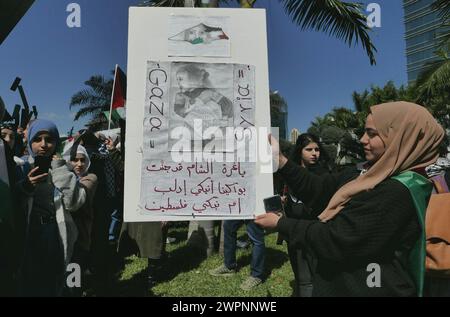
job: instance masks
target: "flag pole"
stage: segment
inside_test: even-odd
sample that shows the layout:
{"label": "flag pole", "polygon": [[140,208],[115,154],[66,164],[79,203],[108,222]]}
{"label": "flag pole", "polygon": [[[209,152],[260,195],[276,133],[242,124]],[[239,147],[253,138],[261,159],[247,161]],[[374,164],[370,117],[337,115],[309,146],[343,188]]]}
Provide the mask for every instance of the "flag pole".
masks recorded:
{"label": "flag pole", "polygon": [[112,129],[111,128],[112,112],[112,107],[114,98],[114,94],[116,78],[118,68],[118,64],[116,64],[115,67],[114,77],[112,93],[111,97],[110,108],[108,124],[108,130]]}

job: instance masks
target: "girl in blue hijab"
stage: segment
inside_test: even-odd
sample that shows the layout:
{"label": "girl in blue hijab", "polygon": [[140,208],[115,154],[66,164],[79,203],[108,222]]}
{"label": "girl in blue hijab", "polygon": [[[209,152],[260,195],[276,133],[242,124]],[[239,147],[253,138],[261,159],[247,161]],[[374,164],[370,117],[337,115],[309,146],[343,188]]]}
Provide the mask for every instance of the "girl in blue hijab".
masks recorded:
{"label": "girl in blue hijab", "polygon": [[54,155],[60,142],[58,130],[55,124],[51,121],[38,119],[31,124],[28,131],[28,148],[30,156],[37,162],[51,160],[50,168],[46,172],[35,165],[20,184],[24,211],[27,216],[27,226],[25,252],[20,274],[20,291],[22,296],[43,296],[47,297],[62,296],[65,288],[65,279],[66,267],[70,262],[73,252],[73,248],[78,234],[76,226],[72,218],[71,213],[79,209],[86,201],[86,193],[77,180],[77,176],[72,171],[63,159],[56,158]]}
{"label": "girl in blue hijab", "polygon": [[[34,121],[29,127],[28,134],[28,148],[29,154],[33,157],[40,155],[39,152],[35,152],[32,148],[33,144],[42,139],[42,135],[46,135],[45,141],[52,145],[47,146],[48,150],[44,156],[50,156],[54,154],[60,143],[59,133],[57,128],[55,124],[48,120],[39,119]],[[36,149],[38,145],[35,144]]]}

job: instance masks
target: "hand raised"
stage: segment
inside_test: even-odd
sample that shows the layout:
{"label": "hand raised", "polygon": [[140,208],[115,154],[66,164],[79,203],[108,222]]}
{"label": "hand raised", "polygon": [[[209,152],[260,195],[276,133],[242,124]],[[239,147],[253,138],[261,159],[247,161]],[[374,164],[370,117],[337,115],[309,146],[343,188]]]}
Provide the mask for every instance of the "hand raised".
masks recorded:
{"label": "hand raised", "polygon": [[278,140],[270,134],[269,133],[268,139],[272,149],[272,157],[274,166],[274,170],[275,172],[286,164],[287,160],[287,158],[282,154],[280,150],[280,146]]}
{"label": "hand raised", "polygon": [[34,174],[38,171],[39,167],[35,167],[29,172],[27,176],[30,183],[31,184],[35,187],[38,183],[45,181],[48,175],[48,173],[46,173],[35,175]]}

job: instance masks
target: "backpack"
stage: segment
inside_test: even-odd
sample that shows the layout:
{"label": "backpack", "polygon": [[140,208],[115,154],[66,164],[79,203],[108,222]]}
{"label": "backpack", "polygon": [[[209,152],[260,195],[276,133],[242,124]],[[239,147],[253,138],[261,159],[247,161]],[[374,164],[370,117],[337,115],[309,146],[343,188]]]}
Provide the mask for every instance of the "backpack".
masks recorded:
{"label": "backpack", "polygon": [[444,175],[438,175],[431,178],[434,185],[434,190],[430,198],[426,213],[425,229],[426,233],[426,271],[428,275],[450,278],[450,192]]}
{"label": "backpack", "polygon": [[417,294],[420,298],[423,294],[425,274],[430,275],[450,278],[450,194],[443,175],[433,177],[429,180],[417,173],[411,171],[407,171],[393,177],[407,187],[411,194],[416,210],[419,222],[422,229],[420,236],[410,253],[408,264],[408,270],[413,278],[417,288]]}

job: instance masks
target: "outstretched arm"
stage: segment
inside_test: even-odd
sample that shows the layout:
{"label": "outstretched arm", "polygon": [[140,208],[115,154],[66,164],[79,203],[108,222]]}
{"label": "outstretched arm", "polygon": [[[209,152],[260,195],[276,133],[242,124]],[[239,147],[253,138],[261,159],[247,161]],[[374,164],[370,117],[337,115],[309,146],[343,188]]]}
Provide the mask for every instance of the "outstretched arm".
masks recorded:
{"label": "outstretched arm", "polygon": [[417,238],[420,228],[415,209],[409,190],[400,183],[392,180],[369,192],[365,192],[353,198],[337,216],[326,224],[316,220],[301,220],[278,216],[272,213],[268,213],[257,217],[255,223],[265,228],[274,228],[285,236],[291,245],[300,248],[305,248],[311,251],[320,259],[338,263],[351,259],[356,262],[370,258],[377,258],[384,254],[390,254],[396,244],[392,241],[399,241],[401,235],[407,234],[413,240]]}
{"label": "outstretched arm", "polygon": [[86,201],[86,192],[77,179],[77,176],[70,170],[66,164],[65,160],[56,160],[52,162],[52,180],[54,185],[62,194],[62,201],[65,209],[70,212],[74,212],[81,208]]}
{"label": "outstretched arm", "polygon": [[286,182],[294,196],[295,196],[312,209],[320,211],[324,210],[331,198],[339,187],[341,175],[337,174],[327,174],[320,176],[313,174],[306,169],[290,161],[281,153],[278,141],[271,135],[269,137],[269,141],[271,145],[274,164],[279,167],[278,172]]}

